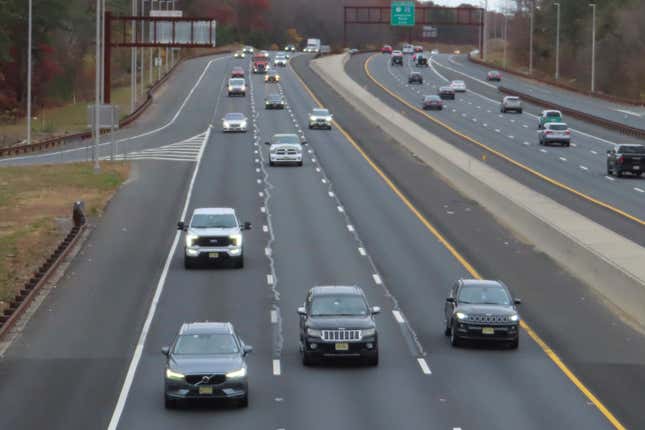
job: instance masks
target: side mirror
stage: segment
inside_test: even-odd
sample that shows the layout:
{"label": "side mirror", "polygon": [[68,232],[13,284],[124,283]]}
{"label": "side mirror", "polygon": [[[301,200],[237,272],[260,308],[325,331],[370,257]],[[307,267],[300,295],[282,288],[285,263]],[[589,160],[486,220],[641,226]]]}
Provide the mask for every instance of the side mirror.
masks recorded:
{"label": "side mirror", "polygon": [[250,230],[252,226],[252,225],[249,221],[243,223],[243,227],[242,230]]}
{"label": "side mirror", "polygon": [[265,145],[271,145],[271,143],[267,141],[266,140]]}
{"label": "side mirror", "polygon": [[514,300],[514,304],[516,305],[520,305],[522,303],[521,300],[522,299],[517,298],[515,299]]}
{"label": "side mirror", "polygon": [[446,302],[451,303],[455,303],[455,299],[452,297],[448,297],[447,299],[446,297]]}
{"label": "side mirror", "polygon": [[179,221],[177,224],[177,229],[180,230],[185,230],[186,228],[185,223],[183,221]]}
{"label": "side mirror", "polygon": [[300,316],[306,316],[306,311],[305,307],[298,307],[297,312]]}
{"label": "side mirror", "polygon": [[371,309],[372,314],[375,315],[379,314],[381,312],[381,308],[378,306],[373,306]]}
{"label": "side mirror", "polygon": [[165,346],[161,348],[161,352],[163,355],[168,356],[170,351],[170,347],[169,346]]}
{"label": "side mirror", "polygon": [[253,351],[253,347],[249,345],[244,345],[243,348],[243,352],[245,356]]}

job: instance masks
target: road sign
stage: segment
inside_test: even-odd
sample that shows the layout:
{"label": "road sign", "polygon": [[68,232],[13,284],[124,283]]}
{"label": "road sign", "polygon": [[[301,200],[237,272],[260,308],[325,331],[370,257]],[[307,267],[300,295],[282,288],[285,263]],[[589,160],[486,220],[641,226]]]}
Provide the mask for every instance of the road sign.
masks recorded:
{"label": "road sign", "polygon": [[415,6],[414,2],[408,1],[395,1],[391,3],[390,24],[392,26],[414,26],[415,22]]}
{"label": "road sign", "polygon": [[425,38],[437,38],[438,34],[438,32],[437,27],[426,25],[427,26],[423,26],[422,33],[422,37]]}

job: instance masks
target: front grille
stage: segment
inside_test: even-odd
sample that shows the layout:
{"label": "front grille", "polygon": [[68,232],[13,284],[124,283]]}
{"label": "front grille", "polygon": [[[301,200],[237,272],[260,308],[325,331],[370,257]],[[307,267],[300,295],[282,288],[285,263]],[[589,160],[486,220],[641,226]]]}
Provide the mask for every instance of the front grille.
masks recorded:
{"label": "front grille", "polygon": [[194,245],[204,247],[218,247],[229,246],[231,243],[231,239],[227,236],[206,236],[204,237],[200,237],[194,240],[193,243]]}
{"label": "front grille", "polygon": [[[206,374],[200,374],[198,375],[186,375],[185,378],[187,383],[195,385],[195,384],[204,385],[211,385],[223,383],[226,379],[226,374],[216,374],[212,375]],[[205,379],[203,378],[207,378],[207,382]]]}
{"label": "front grille", "polygon": [[500,324],[511,323],[510,319],[506,316],[500,315],[473,314],[469,314],[467,320],[468,322],[479,323]]}
{"label": "front grille", "polygon": [[291,150],[279,149],[274,152],[278,155],[297,155],[298,153],[298,151],[297,150],[289,149]]}
{"label": "front grille", "polygon": [[361,334],[361,330],[322,330],[322,339],[325,341],[360,341],[362,338]]}

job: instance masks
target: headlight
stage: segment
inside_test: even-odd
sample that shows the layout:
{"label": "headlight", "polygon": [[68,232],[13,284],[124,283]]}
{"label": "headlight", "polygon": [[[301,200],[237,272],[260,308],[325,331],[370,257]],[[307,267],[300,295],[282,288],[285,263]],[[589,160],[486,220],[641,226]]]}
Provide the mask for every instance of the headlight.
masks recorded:
{"label": "headlight", "polygon": [[230,238],[233,246],[241,246],[242,242],[242,234],[233,234],[228,237]]}
{"label": "headlight", "polygon": [[241,122],[241,126],[242,128],[246,128],[247,126],[247,122],[246,120]]}
{"label": "headlight", "polygon": [[193,241],[197,239],[198,239],[198,237],[197,235],[192,233],[188,233],[185,238],[186,246],[189,247],[193,246]]}
{"label": "headlight", "polygon": [[242,378],[246,376],[247,372],[246,366],[237,370],[227,373],[226,376],[229,379],[238,378]]}
{"label": "headlight", "polygon": [[168,379],[175,380],[179,381],[184,380],[184,375],[178,372],[176,372],[172,370],[169,368],[167,368],[166,371],[166,378]]}
{"label": "headlight", "polygon": [[515,322],[519,321],[519,315],[516,314],[509,316],[509,320]]}
{"label": "headlight", "polygon": [[230,123],[227,121],[223,121],[223,126],[224,128],[228,128],[230,127]]}
{"label": "headlight", "polygon": [[228,91],[232,91],[233,89],[233,87],[229,85],[228,87]]}
{"label": "headlight", "polygon": [[308,336],[317,337],[321,337],[321,330],[317,329],[308,328],[307,330],[307,334]]}
{"label": "headlight", "polygon": [[462,312],[457,312],[456,315],[459,320],[464,320],[468,318],[468,315]]}
{"label": "headlight", "polygon": [[375,335],[376,333],[376,329],[374,328],[369,328],[371,329],[366,329],[361,331],[362,338],[363,337],[370,337]]}
{"label": "headlight", "polygon": [[309,118],[310,121],[315,121],[315,117],[311,115]]}

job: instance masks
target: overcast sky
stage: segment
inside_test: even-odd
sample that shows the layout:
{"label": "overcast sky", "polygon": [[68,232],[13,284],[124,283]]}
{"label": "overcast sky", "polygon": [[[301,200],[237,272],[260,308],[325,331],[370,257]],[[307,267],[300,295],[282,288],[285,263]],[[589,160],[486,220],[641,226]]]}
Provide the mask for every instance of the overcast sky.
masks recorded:
{"label": "overcast sky", "polygon": [[[435,4],[439,5],[452,6],[457,6],[463,3],[470,4],[477,6],[483,6],[485,0],[433,0]],[[488,9],[498,9],[504,6],[507,1],[508,1],[509,5],[514,2],[511,1],[513,0],[488,0]]]}

